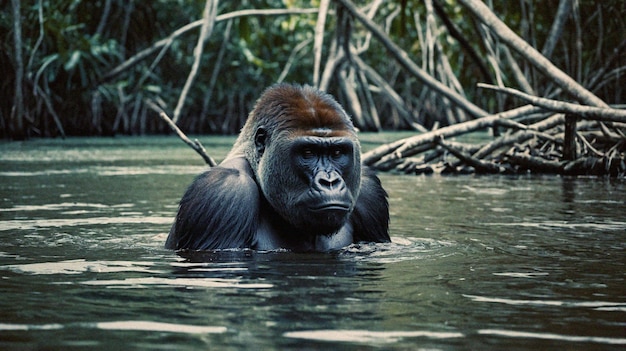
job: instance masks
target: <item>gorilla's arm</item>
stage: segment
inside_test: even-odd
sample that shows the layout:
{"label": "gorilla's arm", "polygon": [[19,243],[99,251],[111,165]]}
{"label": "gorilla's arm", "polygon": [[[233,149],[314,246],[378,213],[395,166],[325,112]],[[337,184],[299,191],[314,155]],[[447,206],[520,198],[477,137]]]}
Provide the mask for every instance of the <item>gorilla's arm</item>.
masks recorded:
{"label": "gorilla's arm", "polygon": [[179,210],[164,247],[171,249],[205,250],[250,247],[258,227],[259,205],[259,190],[251,174],[246,160],[241,158],[237,160],[231,160],[229,167],[218,166],[213,168],[197,177],[187,190],[180,202]]}
{"label": "gorilla's arm", "polygon": [[391,242],[388,232],[389,216],[387,193],[383,188],[379,179],[372,170],[366,167],[363,171],[362,177],[361,190],[351,217],[353,228],[353,239],[355,243],[360,241],[377,242]]}

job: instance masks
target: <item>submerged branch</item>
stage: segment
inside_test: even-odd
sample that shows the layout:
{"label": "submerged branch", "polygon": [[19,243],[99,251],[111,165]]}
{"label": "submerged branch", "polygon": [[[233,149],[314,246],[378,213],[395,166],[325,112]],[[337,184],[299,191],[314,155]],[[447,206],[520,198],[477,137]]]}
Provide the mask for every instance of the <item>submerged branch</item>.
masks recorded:
{"label": "submerged branch", "polygon": [[505,168],[492,162],[479,159],[469,154],[450,145],[441,139],[437,139],[437,144],[441,146],[459,159],[466,164],[473,167],[478,171],[484,173],[505,173]]}
{"label": "submerged branch", "polygon": [[517,118],[532,113],[538,112],[540,109],[531,105],[527,105],[506,112],[487,116],[478,119],[457,124],[426,133],[421,134],[381,146],[364,154],[363,157],[363,162],[368,165],[379,161],[384,162],[402,158],[410,155],[413,150],[425,144],[432,143],[439,138],[447,138],[489,127],[492,127],[495,122],[501,119],[512,118]]}

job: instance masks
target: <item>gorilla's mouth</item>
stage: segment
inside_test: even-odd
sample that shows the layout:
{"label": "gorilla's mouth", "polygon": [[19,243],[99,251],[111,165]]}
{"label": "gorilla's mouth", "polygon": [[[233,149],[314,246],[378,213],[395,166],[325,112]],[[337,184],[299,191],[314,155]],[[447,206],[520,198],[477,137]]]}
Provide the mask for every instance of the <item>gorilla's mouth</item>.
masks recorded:
{"label": "gorilla's mouth", "polygon": [[336,202],[331,202],[333,203],[325,203],[317,206],[311,207],[310,208],[311,211],[316,212],[348,212],[350,208],[349,204]]}
{"label": "gorilla's mouth", "polygon": [[350,205],[345,202],[334,202],[325,202],[309,207],[310,211],[308,215],[306,227],[318,234],[328,235],[331,233],[335,232],[344,225],[350,212]]}

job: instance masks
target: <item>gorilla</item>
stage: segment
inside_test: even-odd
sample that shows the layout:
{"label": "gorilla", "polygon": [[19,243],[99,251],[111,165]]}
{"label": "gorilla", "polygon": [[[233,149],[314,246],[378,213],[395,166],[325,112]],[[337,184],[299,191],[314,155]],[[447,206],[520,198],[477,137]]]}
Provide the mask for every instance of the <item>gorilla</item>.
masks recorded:
{"label": "gorilla", "polygon": [[389,213],[387,195],[373,171],[362,165],[360,147],[355,128],[344,110],[330,95],[308,86],[281,84],[268,88],[257,101],[231,150],[221,164],[198,176],[188,188],[180,202],[178,212],[165,245],[169,249],[194,251],[245,248],[257,250],[327,251],[339,249],[356,242],[388,242]]}

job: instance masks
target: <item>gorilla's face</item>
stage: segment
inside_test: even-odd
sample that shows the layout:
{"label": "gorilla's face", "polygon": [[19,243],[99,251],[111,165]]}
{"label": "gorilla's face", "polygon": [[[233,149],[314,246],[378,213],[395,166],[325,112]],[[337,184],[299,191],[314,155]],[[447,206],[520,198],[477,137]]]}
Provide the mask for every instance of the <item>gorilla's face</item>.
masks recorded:
{"label": "gorilla's face", "polygon": [[304,232],[312,231],[322,234],[332,234],[344,225],[353,209],[360,187],[360,148],[358,142],[352,138],[345,136],[324,136],[329,130],[312,130],[309,135],[296,135],[272,138],[268,140],[258,166],[259,183],[264,195],[274,210],[282,216],[285,220]]}
{"label": "gorilla's face", "polygon": [[360,190],[361,176],[360,147],[353,124],[339,104],[329,95],[309,87],[296,88],[283,85],[267,91],[258,101],[240,136],[244,151],[264,196],[274,210],[302,233],[333,234],[345,224],[353,209]]}

